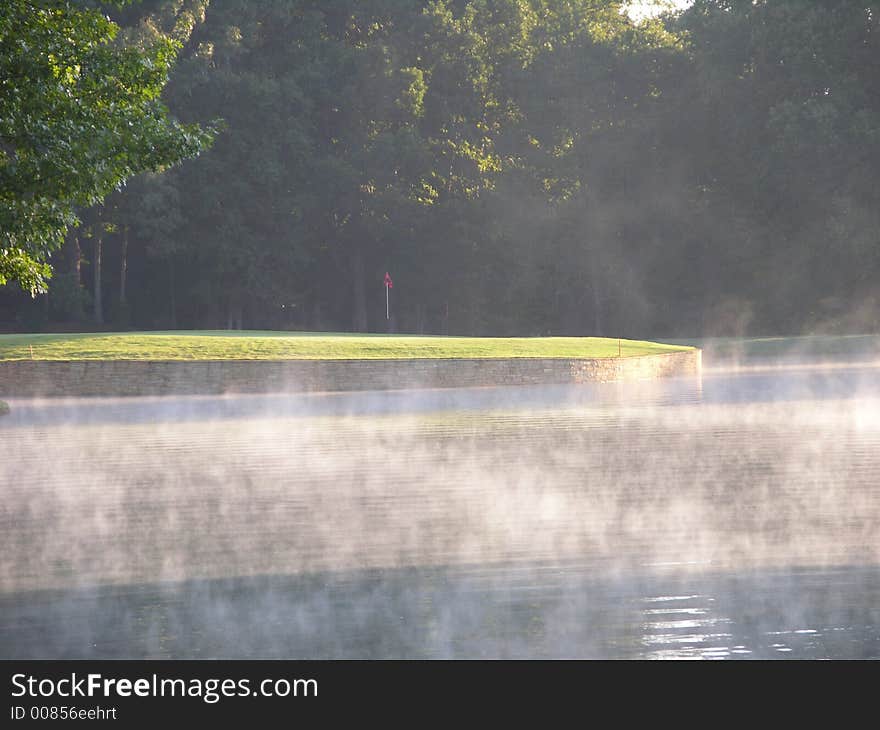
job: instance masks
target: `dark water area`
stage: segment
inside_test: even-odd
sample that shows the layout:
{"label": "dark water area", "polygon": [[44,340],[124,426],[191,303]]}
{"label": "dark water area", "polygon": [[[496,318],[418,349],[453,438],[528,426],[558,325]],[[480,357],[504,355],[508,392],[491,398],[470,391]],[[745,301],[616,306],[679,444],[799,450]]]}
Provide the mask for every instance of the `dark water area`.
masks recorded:
{"label": "dark water area", "polygon": [[830,362],[707,361],[702,377],[629,384],[242,397],[13,401],[10,415],[0,420],[0,658],[492,658],[880,658],[880,366],[840,355]]}
{"label": "dark water area", "polygon": [[4,657],[197,658],[444,658],[801,659],[824,658],[875,659],[880,655],[880,570],[873,568],[810,569],[688,576],[644,574],[615,579],[577,565],[519,563],[489,567],[417,568],[292,576],[269,576],[163,585],[116,586],[85,590],[0,597]]}

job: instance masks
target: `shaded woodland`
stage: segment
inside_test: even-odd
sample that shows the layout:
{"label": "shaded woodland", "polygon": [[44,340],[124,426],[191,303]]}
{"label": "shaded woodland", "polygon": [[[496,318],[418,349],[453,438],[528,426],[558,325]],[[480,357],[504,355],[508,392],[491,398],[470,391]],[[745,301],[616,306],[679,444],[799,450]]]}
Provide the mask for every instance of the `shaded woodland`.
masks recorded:
{"label": "shaded woodland", "polygon": [[[0,327],[9,330],[229,328],[430,333],[466,335],[597,335],[641,338],[880,331],[880,2],[841,0],[698,0],[685,10],[636,23],[614,2],[571,0],[148,0],[108,11],[132,43],[175,34],[180,46],[161,99],[175,119],[215,130],[213,143],[186,161],[132,177],[98,205],[84,206],[50,261],[49,292],[33,298],[13,282],[0,289]],[[384,272],[392,274],[391,321],[385,321]]]}

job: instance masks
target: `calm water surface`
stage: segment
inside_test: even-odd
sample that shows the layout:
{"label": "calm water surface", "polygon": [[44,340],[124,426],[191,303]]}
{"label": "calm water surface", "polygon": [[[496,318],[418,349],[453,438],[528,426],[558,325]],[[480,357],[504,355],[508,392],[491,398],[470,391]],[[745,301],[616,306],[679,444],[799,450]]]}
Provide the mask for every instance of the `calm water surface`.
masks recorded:
{"label": "calm water surface", "polygon": [[0,657],[286,657],[880,658],[880,366],[841,359],[831,363],[708,365],[702,377],[636,384],[293,396],[16,402],[0,423]]}

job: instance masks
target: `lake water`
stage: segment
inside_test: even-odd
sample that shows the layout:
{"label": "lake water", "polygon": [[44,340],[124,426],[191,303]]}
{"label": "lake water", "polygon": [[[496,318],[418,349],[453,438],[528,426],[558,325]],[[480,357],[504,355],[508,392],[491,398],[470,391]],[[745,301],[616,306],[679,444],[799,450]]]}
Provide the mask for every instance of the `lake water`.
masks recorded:
{"label": "lake water", "polygon": [[862,358],[815,362],[720,361],[706,356],[703,376],[648,383],[321,395],[12,402],[12,413],[0,420],[0,658],[275,658],[553,658],[880,658],[880,365]]}

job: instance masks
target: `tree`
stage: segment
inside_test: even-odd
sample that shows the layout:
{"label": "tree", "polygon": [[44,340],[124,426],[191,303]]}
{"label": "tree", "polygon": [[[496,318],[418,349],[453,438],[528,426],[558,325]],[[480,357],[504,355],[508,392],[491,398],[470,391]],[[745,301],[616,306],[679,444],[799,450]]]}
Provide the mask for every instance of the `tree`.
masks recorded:
{"label": "tree", "polygon": [[143,171],[157,171],[200,153],[213,136],[195,124],[183,125],[171,119],[160,97],[180,43],[167,36],[156,37],[149,47],[130,46],[117,39],[119,27],[101,12],[69,0],[5,0],[0,11],[0,286],[14,280],[33,294],[44,291],[51,274],[48,256],[62,244],[67,229],[78,222],[76,208],[93,206],[132,176]]}
{"label": "tree", "polygon": [[[876,68],[880,52],[880,4],[875,0],[857,3],[840,0],[807,3],[794,0],[754,3],[747,0],[697,0],[679,22],[687,33],[694,66],[684,84],[693,90],[688,117],[681,126],[691,148],[690,163],[699,170],[707,204],[706,238],[715,243],[708,255],[715,273],[707,283],[724,287],[728,296],[745,300],[754,314],[754,330],[770,333],[822,329],[823,322],[863,330],[878,326],[877,281],[880,253],[878,226],[880,203],[876,178],[880,149],[880,85]],[[874,298],[873,314],[847,325],[844,320]]]}

